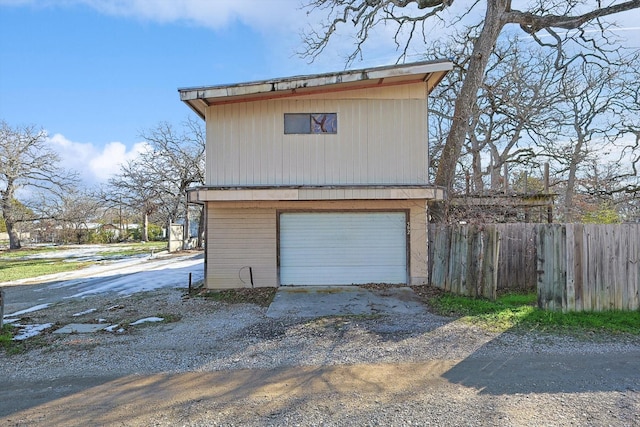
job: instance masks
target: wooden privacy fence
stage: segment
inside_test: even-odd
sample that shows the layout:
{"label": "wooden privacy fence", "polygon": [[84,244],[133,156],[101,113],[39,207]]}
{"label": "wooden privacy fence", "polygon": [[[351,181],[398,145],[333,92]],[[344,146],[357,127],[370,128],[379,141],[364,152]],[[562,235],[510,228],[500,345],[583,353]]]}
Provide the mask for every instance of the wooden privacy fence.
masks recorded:
{"label": "wooden privacy fence", "polygon": [[515,290],[528,290],[535,291],[537,284],[537,278],[536,274],[537,268],[536,246],[537,236],[537,224],[527,223],[512,223],[510,224],[495,224],[497,229],[500,242],[500,252],[499,256],[497,285],[498,291]]}
{"label": "wooden privacy fence", "polygon": [[497,287],[497,267],[499,248],[498,234],[495,225],[469,226],[432,225],[430,228],[431,268],[430,280],[432,285],[453,293],[476,297],[481,296],[495,300]]}
{"label": "wooden privacy fence", "polygon": [[494,298],[499,290],[518,289],[537,289],[539,307],[544,309],[570,311],[633,310],[640,309],[640,224],[604,225],[578,224],[488,224],[483,226],[465,225],[431,225],[429,230],[430,268],[430,284],[456,294]]}
{"label": "wooden privacy fence", "polygon": [[543,309],[571,311],[636,310],[640,308],[639,290],[640,286],[640,224],[603,225],[581,224],[553,224],[540,227],[537,247],[538,257],[538,305]]}

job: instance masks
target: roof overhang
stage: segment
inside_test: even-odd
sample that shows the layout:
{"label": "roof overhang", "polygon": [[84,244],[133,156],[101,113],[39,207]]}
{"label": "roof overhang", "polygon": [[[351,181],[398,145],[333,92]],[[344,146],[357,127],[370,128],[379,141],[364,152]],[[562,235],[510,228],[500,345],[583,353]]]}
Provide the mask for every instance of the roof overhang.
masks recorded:
{"label": "roof overhang", "polygon": [[423,82],[427,82],[427,93],[431,92],[453,66],[450,61],[428,61],[388,66],[321,74],[291,77],[227,85],[187,88],[178,89],[180,95],[180,99],[203,119],[207,106],[213,105],[264,100],[308,95],[318,93],[334,92]]}

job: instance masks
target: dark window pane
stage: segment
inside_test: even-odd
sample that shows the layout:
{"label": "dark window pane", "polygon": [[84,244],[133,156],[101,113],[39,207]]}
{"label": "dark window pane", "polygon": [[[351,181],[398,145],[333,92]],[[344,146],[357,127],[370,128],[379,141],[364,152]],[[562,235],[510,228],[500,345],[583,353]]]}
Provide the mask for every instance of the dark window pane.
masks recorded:
{"label": "dark window pane", "polygon": [[311,122],[309,114],[284,114],[284,134],[307,134],[311,133]]}

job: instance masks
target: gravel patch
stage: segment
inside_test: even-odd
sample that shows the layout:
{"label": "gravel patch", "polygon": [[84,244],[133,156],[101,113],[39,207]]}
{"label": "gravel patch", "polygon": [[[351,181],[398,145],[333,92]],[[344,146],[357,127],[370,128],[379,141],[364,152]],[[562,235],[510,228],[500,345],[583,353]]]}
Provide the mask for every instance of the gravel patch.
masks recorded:
{"label": "gravel patch", "polygon": [[[449,363],[453,366],[496,358],[502,361],[525,360],[539,354],[543,360],[583,359],[588,356],[629,355],[632,362],[640,353],[640,338],[599,336],[592,340],[536,332],[502,333],[489,331],[454,319],[431,314],[405,316],[401,315],[346,316],[311,319],[266,317],[266,308],[251,304],[227,304],[201,298],[186,298],[180,290],[165,289],[126,297],[103,295],[70,300],[25,315],[20,322],[56,324],[24,353],[15,355],[0,354],[0,370],[5,381],[54,381],[65,377],[167,375],[197,373],[204,375],[237,375],[247,369],[253,372],[322,370],[327,375],[344,375],[349,370],[377,366],[387,371],[398,366],[409,371]],[[380,380],[386,387],[377,392],[363,384],[345,391],[319,388],[313,392],[313,398],[300,392],[256,393],[238,396],[232,403],[224,399],[185,401],[180,404],[146,416],[140,423],[130,420],[123,425],[306,425],[478,425],[640,425],[640,376],[608,381],[606,372],[593,377],[603,382],[591,387],[584,378],[571,390],[554,389],[552,379],[538,390],[535,385],[518,386],[516,375],[512,383],[490,391],[492,382],[475,385],[473,378],[456,378],[456,369],[448,368],[445,375],[420,380],[434,387],[387,389],[394,381]],[[98,322],[108,325],[119,324],[121,331],[63,335],[49,333],[67,323]],[[137,320],[154,317],[165,318],[162,322],[134,324]]]}

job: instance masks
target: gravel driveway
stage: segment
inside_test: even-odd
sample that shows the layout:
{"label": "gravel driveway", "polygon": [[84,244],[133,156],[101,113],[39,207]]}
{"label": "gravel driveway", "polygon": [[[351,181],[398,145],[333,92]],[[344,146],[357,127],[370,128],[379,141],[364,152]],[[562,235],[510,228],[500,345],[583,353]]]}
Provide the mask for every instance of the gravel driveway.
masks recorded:
{"label": "gravel driveway", "polygon": [[[265,307],[248,304],[226,304],[200,298],[184,298],[181,290],[163,289],[126,297],[109,294],[65,301],[29,315],[32,322],[90,322],[98,319],[121,326],[123,331],[65,335],[47,334],[37,339],[41,345],[17,355],[0,354],[0,425],[129,426],[271,426],[416,425],[459,426],[600,425],[640,426],[640,338],[594,336],[589,339],[562,337],[533,331],[526,333],[494,333],[455,319],[432,314],[268,319]],[[165,317],[169,322],[130,326],[135,320],[151,316]]]}

